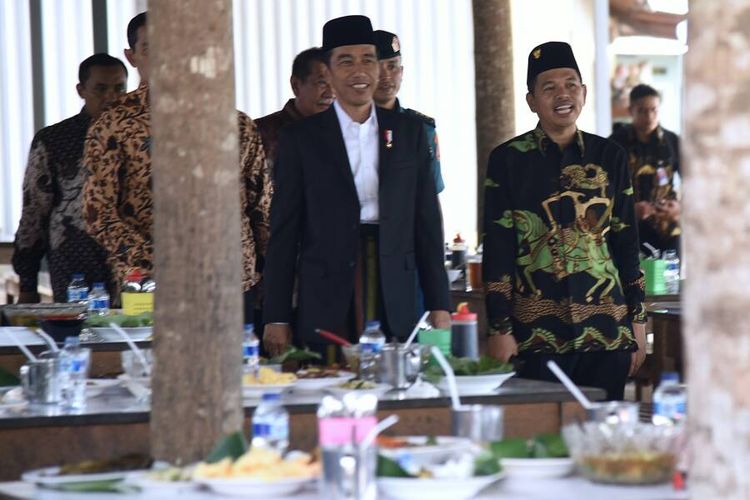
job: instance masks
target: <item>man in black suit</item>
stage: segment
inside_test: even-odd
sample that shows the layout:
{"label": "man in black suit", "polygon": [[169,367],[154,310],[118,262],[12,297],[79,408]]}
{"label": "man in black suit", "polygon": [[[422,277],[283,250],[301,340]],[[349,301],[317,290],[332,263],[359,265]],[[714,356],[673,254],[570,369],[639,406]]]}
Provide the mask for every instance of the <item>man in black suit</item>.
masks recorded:
{"label": "man in black suit", "polygon": [[378,84],[379,66],[371,23],[365,16],[348,16],[329,21],[323,28],[323,44],[332,85],[337,96],[334,105],[326,111],[289,126],[282,131],[275,170],[275,190],[271,214],[271,236],[265,264],[266,299],[264,344],[271,353],[279,352],[291,343],[292,299],[295,271],[299,277],[299,298],[295,340],[321,352],[327,343],[315,334],[315,328],[327,329],[356,342],[366,321],[379,320],[387,336],[404,339],[417,321],[413,286],[417,269],[433,326],[444,329],[450,326],[448,283],[444,268],[442,221],[439,203],[430,174],[429,146],[421,122],[406,115],[374,107],[373,94]]}

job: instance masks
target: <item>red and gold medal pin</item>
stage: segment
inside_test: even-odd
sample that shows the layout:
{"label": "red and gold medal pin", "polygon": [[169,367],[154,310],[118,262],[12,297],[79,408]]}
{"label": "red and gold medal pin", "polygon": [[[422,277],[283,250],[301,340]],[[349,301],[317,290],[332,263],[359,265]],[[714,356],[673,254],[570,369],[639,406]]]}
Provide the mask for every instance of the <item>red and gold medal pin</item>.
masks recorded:
{"label": "red and gold medal pin", "polygon": [[384,132],[385,147],[390,149],[393,145],[393,131],[390,129],[385,129]]}

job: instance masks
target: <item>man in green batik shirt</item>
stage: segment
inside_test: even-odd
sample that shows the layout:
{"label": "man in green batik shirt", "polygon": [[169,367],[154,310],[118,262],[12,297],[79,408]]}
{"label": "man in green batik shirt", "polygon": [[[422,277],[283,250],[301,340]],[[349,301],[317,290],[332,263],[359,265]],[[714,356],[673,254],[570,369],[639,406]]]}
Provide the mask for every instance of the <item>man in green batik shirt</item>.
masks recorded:
{"label": "man in green batik shirt", "polygon": [[612,141],[580,131],[575,124],[587,96],[571,47],[564,42],[549,42],[536,47],[529,55],[527,82],[527,104],[540,120],[536,128],[499,146],[491,154],[488,165],[485,196],[483,273],[490,330],[488,344],[490,354],[504,361],[516,355],[523,361],[519,375],[524,378],[557,381],[545,364],[554,359],[576,384],[604,388],[608,399],[623,399],[625,380],[639,368],[645,357],[645,335],[644,284],[638,258],[638,242],[633,197],[625,152]]}

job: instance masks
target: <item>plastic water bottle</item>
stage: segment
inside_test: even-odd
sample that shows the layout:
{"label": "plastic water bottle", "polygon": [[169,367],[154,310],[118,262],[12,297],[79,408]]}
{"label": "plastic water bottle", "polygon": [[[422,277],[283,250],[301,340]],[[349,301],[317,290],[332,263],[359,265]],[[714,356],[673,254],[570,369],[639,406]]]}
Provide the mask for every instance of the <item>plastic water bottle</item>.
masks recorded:
{"label": "plastic water bottle", "polygon": [[679,377],[677,373],[673,372],[667,372],[662,375],[660,384],[653,395],[653,413],[652,422],[656,425],[678,425],[685,421],[687,409],[687,394],[685,386],[679,383]]}
{"label": "plastic water bottle", "polygon": [[66,406],[77,409],[85,407],[86,401],[86,381],[88,369],[88,351],[83,351],[80,346],[80,341],[78,337],[67,337],[63,348],[60,354],[60,365],[62,384],[61,383],[63,400]]}
{"label": "plastic water bottle", "polygon": [[84,279],[84,274],[80,273],[74,273],[72,277],[71,281],[67,289],[67,299],[69,303],[88,303],[88,287]]}
{"label": "plastic water bottle", "polygon": [[380,323],[377,321],[368,321],[365,330],[359,340],[360,354],[360,378],[364,380],[375,380],[378,376],[378,363],[380,356],[380,352],[386,341],[385,335],[380,329]]}
{"label": "plastic water bottle", "polygon": [[243,341],[243,373],[250,373],[257,376],[260,358],[259,353],[259,341],[254,332],[254,326],[251,324],[244,324]]}
{"label": "plastic water bottle", "polygon": [[680,261],[675,250],[669,250],[664,253],[665,266],[664,279],[666,290],[668,294],[678,294],[680,286]]}
{"label": "plastic water bottle", "polygon": [[105,316],[109,315],[110,309],[110,297],[106,290],[103,282],[94,282],[89,298],[89,314],[93,316]]}
{"label": "plastic water bottle", "polygon": [[264,393],[261,401],[253,414],[252,421],[252,437],[251,446],[260,448],[273,449],[283,455],[289,444],[289,414],[280,401],[281,396],[277,393]]}

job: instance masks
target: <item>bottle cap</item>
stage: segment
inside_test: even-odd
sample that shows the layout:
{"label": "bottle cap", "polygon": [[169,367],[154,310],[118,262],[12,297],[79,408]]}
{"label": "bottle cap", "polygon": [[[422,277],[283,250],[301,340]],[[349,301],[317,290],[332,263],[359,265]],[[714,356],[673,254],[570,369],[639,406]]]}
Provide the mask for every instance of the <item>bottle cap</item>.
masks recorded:
{"label": "bottle cap", "polygon": [[93,288],[96,289],[104,289],[104,283],[102,282],[94,282],[93,284]]}
{"label": "bottle cap", "polygon": [[82,273],[73,273],[72,276],[72,280],[83,280],[84,278],[84,274]]}
{"label": "bottle cap", "polygon": [[456,235],[454,239],[453,240],[454,243],[463,243],[464,241],[462,238],[460,233],[456,233]]}
{"label": "bottle cap", "polygon": [[244,324],[244,332],[246,333],[250,332],[254,332],[254,325],[252,324]]}
{"label": "bottle cap", "polygon": [[477,314],[470,311],[469,306],[467,302],[463,302],[458,304],[456,312],[451,314],[451,319],[454,321],[477,321]]}
{"label": "bottle cap", "polygon": [[262,397],[262,401],[276,401],[280,400],[280,396],[282,396],[278,393],[263,393]]}
{"label": "bottle cap", "polygon": [[661,376],[661,382],[675,382],[679,383],[679,374],[676,372],[664,372]]}
{"label": "bottle cap", "polygon": [[367,321],[365,327],[366,330],[376,329],[380,329],[381,325],[379,321]]}
{"label": "bottle cap", "polygon": [[142,275],[140,270],[138,269],[132,269],[126,276],[126,281],[140,283],[142,279]]}

